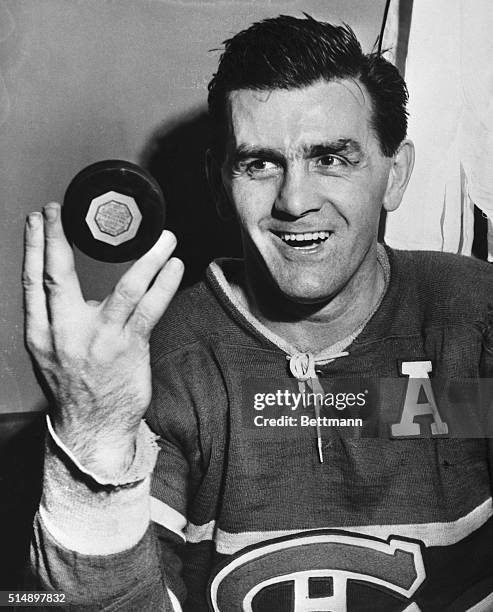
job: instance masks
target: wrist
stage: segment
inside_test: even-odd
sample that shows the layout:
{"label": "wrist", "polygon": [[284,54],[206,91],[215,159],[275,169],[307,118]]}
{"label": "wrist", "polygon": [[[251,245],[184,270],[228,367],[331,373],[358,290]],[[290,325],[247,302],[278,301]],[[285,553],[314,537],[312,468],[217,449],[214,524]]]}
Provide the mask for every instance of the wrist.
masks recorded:
{"label": "wrist", "polygon": [[131,485],[142,480],[152,471],[159,448],[156,442],[157,437],[142,420],[136,431],[119,437],[99,436],[93,433],[89,440],[80,434],[77,445],[70,445],[59,434],[52,425],[47,415],[47,425],[54,447],[81,472],[100,485],[107,486],[116,486]]}
{"label": "wrist", "polygon": [[86,453],[80,456],[80,461],[89,470],[97,474],[103,478],[113,479],[118,478],[127,471],[132,464],[135,455],[136,443],[135,437],[129,440],[121,440],[114,442],[103,440],[94,444],[91,448],[87,448]]}

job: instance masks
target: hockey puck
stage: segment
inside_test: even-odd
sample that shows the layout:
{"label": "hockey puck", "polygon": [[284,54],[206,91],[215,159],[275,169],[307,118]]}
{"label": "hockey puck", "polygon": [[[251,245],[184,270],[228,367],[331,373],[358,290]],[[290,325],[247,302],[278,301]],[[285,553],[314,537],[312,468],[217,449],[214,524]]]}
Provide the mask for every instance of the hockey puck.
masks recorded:
{"label": "hockey puck", "polygon": [[95,259],[107,262],[123,262],[137,259],[152,247],[159,237],[164,227],[165,215],[165,204],[161,189],[153,177],[138,165],[123,160],[108,160],[95,163],[85,168],[74,177],[66,191],[62,211],[62,222],[67,239],[86,254]]}

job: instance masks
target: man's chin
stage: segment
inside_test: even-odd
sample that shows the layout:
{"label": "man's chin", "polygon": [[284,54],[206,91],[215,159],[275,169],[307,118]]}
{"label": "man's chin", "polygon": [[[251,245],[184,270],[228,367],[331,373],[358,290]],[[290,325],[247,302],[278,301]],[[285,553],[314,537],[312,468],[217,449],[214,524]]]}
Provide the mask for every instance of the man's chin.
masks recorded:
{"label": "man's chin", "polygon": [[330,301],[337,292],[328,287],[317,284],[312,284],[302,283],[298,284],[294,283],[283,283],[278,285],[280,291],[284,298],[294,303],[306,305],[323,305]]}

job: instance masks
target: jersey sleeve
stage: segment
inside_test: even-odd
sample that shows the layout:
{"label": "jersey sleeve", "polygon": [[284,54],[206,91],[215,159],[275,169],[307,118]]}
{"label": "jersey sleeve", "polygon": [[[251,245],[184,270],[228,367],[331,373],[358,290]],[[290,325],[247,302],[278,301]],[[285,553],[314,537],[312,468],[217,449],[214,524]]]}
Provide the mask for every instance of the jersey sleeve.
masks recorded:
{"label": "jersey sleeve", "polygon": [[196,407],[201,400],[206,401],[202,393],[194,387],[194,372],[189,369],[186,353],[181,351],[158,361],[153,368],[153,399],[146,416],[147,423],[158,436],[160,450],[152,477],[150,492],[150,514],[159,545],[160,561],[168,581],[170,590],[181,604],[186,601],[188,593],[182,571],[186,545],[186,537],[189,509],[203,474],[204,457],[200,439]]}
{"label": "jersey sleeve", "polygon": [[63,593],[67,610],[104,610],[117,608],[122,611],[139,609],[174,610],[165,575],[162,570],[156,536],[153,526],[149,524],[149,501],[150,473],[155,461],[154,436],[150,437],[148,428],[142,426],[143,435],[139,435],[134,461],[128,472],[120,478],[121,484],[101,484],[96,476],[88,473],[59,441],[54,433],[47,437],[43,484],[43,494],[38,512],[35,516],[31,549],[31,564],[26,580],[26,588]]}
{"label": "jersey sleeve", "polygon": [[180,521],[176,521],[178,514],[171,511],[172,531],[150,521],[151,514],[156,515],[162,522],[164,503],[150,498],[149,493],[157,451],[161,473],[166,469],[170,475],[167,481],[186,484],[187,473],[183,469],[182,454],[163,439],[156,444],[156,437],[145,424],[141,425],[134,459],[129,469],[116,481],[107,482],[84,468],[58,438],[48,420],[48,433],[46,442],[42,500],[34,521],[31,549],[31,563],[26,579],[26,588],[63,593],[69,610],[101,610],[112,609],[125,610],[146,609],[178,612],[182,609],[175,592],[185,595],[180,576],[181,565],[178,550],[184,543]]}
{"label": "jersey sleeve", "polygon": [[155,535],[151,526],[146,532],[143,538],[131,549],[110,555],[86,555],[67,549],[54,539],[38,514],[35,519],[33,536],[31,562],[31,572],[27,579],[27,585],[30,590],[50,591],[63,594],[66,602],[61,608],[73,612],[82,611],[86,612],[112,610],[131,612],[138,610],[158,610],[162,612],[174,612],[181,610],[172,602],[173,596],[168,588],[160,567]]}

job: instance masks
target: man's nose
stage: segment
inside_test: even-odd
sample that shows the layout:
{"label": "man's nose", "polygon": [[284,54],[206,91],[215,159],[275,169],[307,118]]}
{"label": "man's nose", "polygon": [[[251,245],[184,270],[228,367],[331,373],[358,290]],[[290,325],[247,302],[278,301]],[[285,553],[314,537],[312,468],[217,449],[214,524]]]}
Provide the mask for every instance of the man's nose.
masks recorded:
{"label": "man's nose", "polygon": [[287,169],[284,174],[282,183],[280,185],[276,200],[274,204],[274,212],[292,217],[301,217],[310,212],[319,210],[322,205],[322,199],[315,189],[309,176],[299,169],[293,170]]}

